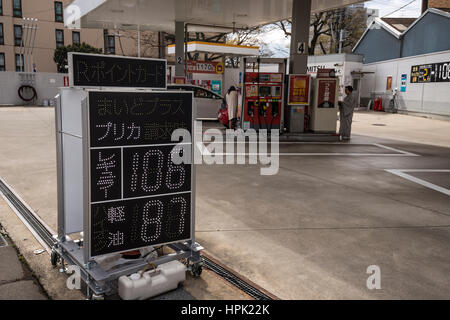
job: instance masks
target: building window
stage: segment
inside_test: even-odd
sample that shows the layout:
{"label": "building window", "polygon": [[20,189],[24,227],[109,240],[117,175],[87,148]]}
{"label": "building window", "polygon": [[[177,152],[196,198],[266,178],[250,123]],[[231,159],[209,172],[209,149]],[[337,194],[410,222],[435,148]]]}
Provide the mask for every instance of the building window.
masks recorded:
{"label": "building window", "polygon": [[2,0],[0,0],[0,15],[3,15],[3,5]]}
{"label": "building window", "polygon": [[79,44],[81,43],[80,36],[80,32],[74,31],[73,30],[72,35],[73,44]]}
{"label": "building window", "polygon": [[115,54],[115,36],[113,36],[109,35],[108,38],[108,46],[107,50],[109,54]]}
{"label": "building window", "polygon": [[21,25],[14,25],[14,45],[17,46],[21,46],[22,44],[22,40],[23,30]]}
{"label": "building window", "polygon": [[64,45],[64,31],[60,29],[56,29],[56,46],[57,48],[65,46]]}
{"label": "building window", "polygon": [[15,55],[16,65],[16,72],[23,72],[24,70],[24,59],[23,55],[19,54],[17,54]]}
{"label": "building window", "polygon": [[4,43],[4,38],[3,27],[3,23],[0,23],[0,45],[3,45]]}
{"label": "building window", "polygon": [[55,21],[58,22],[64,22],[63,13],[63,3],[58,1],[55,1],[54,5],[55,11]]}
{"label": "building window", "polygon": [[22,17],[22,5],[21,0],[13,0],[13,16],[16,17]]}
{"label": "building window", "polygon": [[0,53],[0,71],[6,71],[5,62],[5,55],[4,53]]}

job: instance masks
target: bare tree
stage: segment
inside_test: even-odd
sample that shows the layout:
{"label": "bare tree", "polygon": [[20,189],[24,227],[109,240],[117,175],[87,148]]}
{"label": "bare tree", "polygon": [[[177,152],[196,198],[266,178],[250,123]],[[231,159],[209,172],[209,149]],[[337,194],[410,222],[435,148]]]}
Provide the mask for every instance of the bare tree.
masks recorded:
{"label": "bare tree", "polygon": [[[316,13],[311,16],[310,29],[311,33],[310,38],[308,52],[312,56],[315,52],[318,41],[323,35],[331,36],[331,20],[333,17],[333,12],[331,11],[326,12]],[[286,37],[291,36],[291,27],[292,23],[291,20],[286,20],[275,23],[274,25],[283,31]]]}
{"label": "bare tree", "polygon": [[[274,26],[270,25],[265,26],[258,26],[246,29],[240,29],[233,33],[228,34],[227,39],[227,43],[232,44],[238,45],[257,46],[260,48],[260,56],[270,56],[274,53],[264,40],[264,34],[274,29]],[[236,68],[240,67],[241,58],[237,57],[225,56],[225,66],[229,68]]]}
{"label": "bare tree", "polygon": [[[366,13],[364,9],[358,8],[349,10],[343,9],[338,9],[330,11],[313,14],[311,17],[310,30],[310,37],[308,53],[312,55],[316,54],[318,44],[322,54],[338,52],[340,30],[344,30],[343,48],[353,47],[357,42],[365,30],[366,24]],[[286,20],[275,23],[274,26],[283,31],[286,37],[291,37],[291,20]]]}
{"label": "bare tree", "polygon": [[356,8],[358,9],[354,10],[349,14],[345,15],[340,26],[339,25],[340,29],[344,30],[344,36],[342,46],[344,49],[344,51],[348,51],[350,52],[357,43],[363,34],[366,28],[367,18],[366,11],[360,8]]}

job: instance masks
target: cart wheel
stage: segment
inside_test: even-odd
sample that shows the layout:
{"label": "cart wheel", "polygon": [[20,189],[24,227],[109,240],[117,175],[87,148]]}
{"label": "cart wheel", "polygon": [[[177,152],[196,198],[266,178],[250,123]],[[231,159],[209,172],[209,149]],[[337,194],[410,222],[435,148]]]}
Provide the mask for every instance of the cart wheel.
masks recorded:
{"label": "cart wheel", "polygon": [[51,254],[51,263],[53,267],[54,265],[54,268],[57,264],[59,260],[59,257],[57,253],[55,252],[57,251],[52,251]]}
{"label": "cart wheel", "polygon": [[196,278],[200,277],[200,276],[202,273],[202,266],[199,264],[193,264],[191,267],[191,274]]}

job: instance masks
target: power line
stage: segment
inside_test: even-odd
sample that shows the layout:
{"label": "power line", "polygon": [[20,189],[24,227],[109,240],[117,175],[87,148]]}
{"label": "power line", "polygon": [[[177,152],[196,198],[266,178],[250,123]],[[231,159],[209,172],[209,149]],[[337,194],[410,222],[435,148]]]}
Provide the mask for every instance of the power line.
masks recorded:
{"label": "power line", "polygon": [[418,0],[413,0],[408,3],[399,8],[392,12],[388,14],[383,16],[383,18],[388,16],[399,11],[400,10],[402,10],[404,8],[417,1]]}

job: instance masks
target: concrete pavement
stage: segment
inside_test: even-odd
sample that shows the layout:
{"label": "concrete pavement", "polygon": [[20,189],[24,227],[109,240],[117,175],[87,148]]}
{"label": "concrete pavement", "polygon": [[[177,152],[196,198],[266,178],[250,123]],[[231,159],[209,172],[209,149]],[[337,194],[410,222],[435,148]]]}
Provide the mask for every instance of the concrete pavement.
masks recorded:
{"label": "concrete pavement", "polygon": [[24,262],[23,258],[20,260],[17,252],[8,238],[0,233],[0,300],[47,300],[46,296],[36,281],[32,276],[32,272]]}
{"label": "concrete pavement", "polygon": [[[281,156],[280,171],[276,176],[259,176],[259,166],[197,165],[197,240],[217,259],[283,299],[422,299],[431,298],[444,299],[450,296],[450,197],[384,170],[389,169],[421,169],[450,170],[450,122],[400,115],[365,112],[355,114],[353,138],[350,144],[301,144],[281,145],[280,153],[331,153],[327,156]],[[0,108],[0,174],[52,228],[56,228],[56,171],[53,108]],[[200,280],[193,280],[191,294],[200,299],[233,297],[235,293],[219,294],[227,285],[205,273]],[[4,208],[0,213],[0,220],[8,230],[18,238],[28,238],[10,213]],[[367,267],[375,264],[381,268],[381,290],[370,290],[366,287]],[[449,175],[445,173],[416,172],[416,177],[448,188]],[[37,269],[47,270],[48,259],[34,264]],[[331,155],[335,153],[364,153],[364,156]],[[402,151],[413,153],[418,156],[401,156]],[[52,292],[59,294],[62,289],[55,286]],[[54,277],[54,271],[48,270],[48,279]],[[14,241],[26,247],[26,241]],[[391,150],[378,146],[373,143],[398,150]],[[208,292],[211,287],[215,293]]]}
{"label": "concrete pavement", "polygon": [[450,117],[441,117],[437,119],[424,118],[417,115],[413,116],[411,115],[395,114],[380,112],[356,112],[352,127],[353,132],[367,137],[385,138],[390,140],[408,142],[435,146],[450,147],[449,131],[450,133],[449,125]]}

